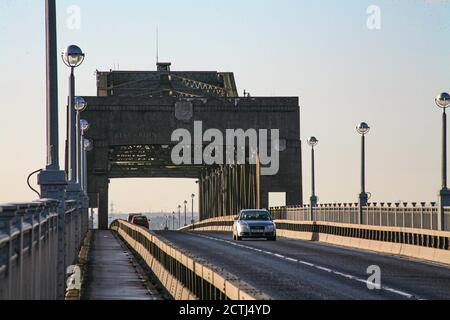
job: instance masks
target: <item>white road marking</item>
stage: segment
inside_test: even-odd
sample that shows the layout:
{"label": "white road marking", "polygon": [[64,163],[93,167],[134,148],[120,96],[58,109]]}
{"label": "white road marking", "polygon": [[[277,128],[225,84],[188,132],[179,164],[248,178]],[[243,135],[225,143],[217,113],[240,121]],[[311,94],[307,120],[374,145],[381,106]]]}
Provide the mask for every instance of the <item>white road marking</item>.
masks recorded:
{"label": "white road marking", "polygon": [[[204,235],[196,234],[198,236],[207,239],[225,243],[230,244],[234,246],[269,255],[285,260],[300,264],[305,265],[312,268],[329,273],[352,280],[363,283],[368,284],[368,281],[357,277],[324,267],[313,264],[305,261],[299,260],[276,253],[259,249],[244,245],[236,243],[231,241]],[[415,298],[414,295],[398,290],[384,286],[379,289],[389,292],[411,299]]]}
{"label": "white road marking", "polygon": [[314,264],[299,260],[298,262],[301,264],[311,267],[315,267],[315,265]]}
{"label": "white road marking", "polygon": [[295,259],[287,257],[285,259],[292,262],[298,263],[299,261]]}
{"label": "white road marking", "polygon": [[414,298],[414,296],[410,294],[405,293],[401,291],[396,290],[391,288],[386,287],[382,287],[382,289],[383,289],[390,292],[400,295],[404,296],[410,299]]}
{"label": "white road marking", "polygon": [[317,265],[317,269],[330,273],[334,272],[331,270],[331,269],[318,266]]}

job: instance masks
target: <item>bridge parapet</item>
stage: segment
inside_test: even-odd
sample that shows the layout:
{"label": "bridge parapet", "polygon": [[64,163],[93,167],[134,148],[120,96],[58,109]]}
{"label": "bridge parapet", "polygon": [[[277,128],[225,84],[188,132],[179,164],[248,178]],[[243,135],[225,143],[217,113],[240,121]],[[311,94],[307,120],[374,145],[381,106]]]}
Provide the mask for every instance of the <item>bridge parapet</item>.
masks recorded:
{"label": "bridge parapet", "polygon": [[[59,218],[57,212],[59,201],[48,199],[43,199],[38,201],[27,203],[0,204],[0,300],[53,300],[62,299],[58,295],[58,247],[58,222]],[[72,201],[66,201],[65,230],[63,240],[66,247],[64,260],[66,266],[73,264],[77,258],[79,250],[88,229],[88,217],[86,209],[80,209],[77,203]]]}
{"label": "bridge parapet", "polygon": [[[362,224],[366,225],[421,229],[438,230],[439,208],[436,203],[416,202],[411,203],[403,202],[401,203],[381,202],[379,203],[369,203],[367,207],[362,207],[363,219]],[[321,204],[313,208],[309,205],[301,206],[275,207],[270,209],[273,216],[277,219],[297,221],[304,221],[331,222],[351,224],[358,224],[360,208],[357,203],[336,203],[332,204]],[[444,211],[446,224],[443,229],[450,230],[450,208],[445,208]]]}

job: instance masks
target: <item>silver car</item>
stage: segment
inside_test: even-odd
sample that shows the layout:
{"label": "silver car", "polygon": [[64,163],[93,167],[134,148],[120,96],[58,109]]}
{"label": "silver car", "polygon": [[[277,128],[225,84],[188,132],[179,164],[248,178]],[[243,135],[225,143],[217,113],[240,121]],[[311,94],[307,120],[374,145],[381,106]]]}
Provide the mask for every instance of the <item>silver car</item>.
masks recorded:
{"label": "silver car", "polygon": [[276,241],[277,237],[276,230],[276,225],[272,218],[270,213],[266,210],[258,210],[255,209],[251,210],[245,210],[241,211],[239,215],[235,220],[233,227],[233,239],[239,241],[240,241],[244,238],[264,238],[270,241]]}

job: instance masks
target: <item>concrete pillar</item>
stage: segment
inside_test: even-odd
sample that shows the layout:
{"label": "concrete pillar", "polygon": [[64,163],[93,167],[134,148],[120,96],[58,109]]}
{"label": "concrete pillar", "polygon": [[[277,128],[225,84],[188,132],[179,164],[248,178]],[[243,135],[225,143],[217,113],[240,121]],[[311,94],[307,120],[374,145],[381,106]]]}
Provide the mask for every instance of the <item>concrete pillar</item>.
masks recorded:
{"label": "concrete pillar", "polygon": [[98,212],[99,230],[108,230],[109,228],[108,222],[109,212],[109,179],[105,178],[106,179],[102,179],[102,183],[100,184],[99,185],[99,205]]}
{"label": "concrete pillar", "polygon": [[439,200],[438,205],[439,203],[438,221],[437,230],[445,231],[449,231],[450,230],[446,230],[447,224],[445,213],[445,209],[446,207],[450,207],[450,190],[446,189],[444,189],[440,191],[439,196]]}
{"label": "concrete pillar", "polygon": [[198,191],[199,196],[198,199],[199,206],[198,204],[199,210],[199,217],[200,221],[203,221],[204,219],[203,200],[204,200],[203,191],[203,173],[200,173],[200,175],[198,185]]}
{"label": "concrete pillar", "polygon": [[229,208],[229,191],[228,191],[230,186],[229,184],[229,180],[228,176],[229,176],[228,166],[224,166],[224,173],[223,177],[224,181],[223,180],[224,196],[224,215],[226,216],[231,214]]}
{"label": "concrete pillar", "polygon": [[270,188],[269,187],[269,183],[267,183],[268,178],[266,177],[261,177],[260,194],[260,207],[268,209],[269,205],[269,192],[271,192]]}

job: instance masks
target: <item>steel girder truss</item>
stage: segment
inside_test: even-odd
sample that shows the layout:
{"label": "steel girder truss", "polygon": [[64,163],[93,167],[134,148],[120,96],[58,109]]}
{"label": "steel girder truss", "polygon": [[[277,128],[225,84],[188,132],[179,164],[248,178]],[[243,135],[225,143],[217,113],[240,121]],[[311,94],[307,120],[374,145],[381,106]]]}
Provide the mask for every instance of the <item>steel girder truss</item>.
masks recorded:
{"label": "steel girder truss", "polygon": [[173,76],[173,78],[181,80],[181,82],[185,87],[196,90],[200,90],[205,92],[209,95],[211,95],[221,97],[225,97],[227,96],[227,92],[224,88],[213,85],[199,81],[194,80],[181,77],[177,76]]}
{"label": "steel girder truss", "polygon": [[[172,74],[169,73],[170,84],[174,84],[171,82],[176,79],[182,88],[173,88],[171,91],[173,96],[185,98],[193,98],[209,96],[220,97],[227,97],[227,93],[226,89],[215,85],[196,80],[190,79]],[[169,91],[166,89],[161,90],[156,88],[151,89],[131,87],[133,85],[147,81],[155,81],[161,76],[156,74],[141,79],[108,86],[108,90],[114,91],[116,89],[135,91],[141,91],[141,92],[130,95],[134,97],[149,96],[154,96]],[[183,91],[183,87],[194,91],[195,93]]]}
{"label": "steel girder truss", "polygon": [[131,145],[127,146],[115,146],[110,148],[109,155],[109,167],[108,165],[109,176],[113,178],[158,177],[191,178],[199,178],[200,170],[205,166],[197,165],[187,165],[175,166],[172,161],[171,157],[172,149],[172,145]]}

